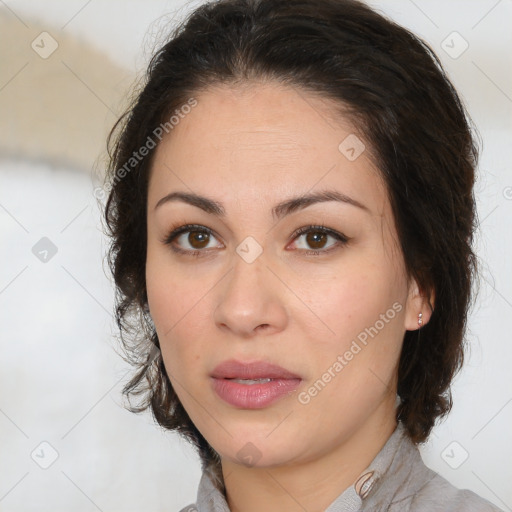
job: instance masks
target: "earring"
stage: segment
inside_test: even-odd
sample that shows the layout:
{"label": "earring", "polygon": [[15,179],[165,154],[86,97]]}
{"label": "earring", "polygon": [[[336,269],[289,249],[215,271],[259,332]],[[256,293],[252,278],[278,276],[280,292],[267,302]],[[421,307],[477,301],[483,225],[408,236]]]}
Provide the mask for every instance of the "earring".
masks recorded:
{"label": "earring", "polygon": [[418,326],[420,326],[421,327],[423,322],[422,318],[422,314],[421,311],[418,315]]}

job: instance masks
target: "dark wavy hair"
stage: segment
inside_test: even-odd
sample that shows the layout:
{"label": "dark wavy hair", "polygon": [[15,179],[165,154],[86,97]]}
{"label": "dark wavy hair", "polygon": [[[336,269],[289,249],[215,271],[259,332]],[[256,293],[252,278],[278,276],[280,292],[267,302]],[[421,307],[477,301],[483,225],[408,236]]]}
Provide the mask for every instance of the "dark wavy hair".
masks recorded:
{"label": "dark wavy hair", "polygon": [[[141,159],[138,152],[154,133],[197,94],[215,85],[273,81],[337,101],[340,117],[345,116],[359,130],[386,184],[408,277],[414,277],[425,296],[435,293],[435,306],[429,322],[418,330],[406,331],[398,369],[398,394],[401,400],[396,414],[415,444],[425,442],[437,420],[452,410],[451,382],[462,366],[465,347],[465,335],[474,279],[478,272],[477,258],[472,248],[477,219],[473,188],[478,157],[475,129],[463,104],[433,50],[418,37],[357,0],[218,0],[198,6],[174,31],[155,54],[129,108],[117,122],[108,137],[109,161],[105,184],[109,194],[104,213],[111,242],[107,259],[116,284],[116,318],[126,359],[135,366],[135,373],[123,390],[133,413],[150,409],[159,426],[178,432],[197,447],[204,469],[219,468],[219,456],[193,424],[172,387],[159,352],[159,341],[148,309],[145,270],[147,236],[146,215],[148,180],[154,150]],[[132,405],[130,397],[139,397],[139,405]]]}

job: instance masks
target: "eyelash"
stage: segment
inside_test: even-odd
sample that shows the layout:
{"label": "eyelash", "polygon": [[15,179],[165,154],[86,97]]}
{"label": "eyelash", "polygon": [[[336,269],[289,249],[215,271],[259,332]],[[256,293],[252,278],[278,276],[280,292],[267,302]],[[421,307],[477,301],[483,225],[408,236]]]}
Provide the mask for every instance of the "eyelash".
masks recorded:
{"label": "eyelash", "polygon": [[[313,250],[308,250],[298,249],[304,252],[308,256],[322,256],[346,244],[350,239],[344,235],[322,225],[309,225],[297,229],[292,235],[292,241],[304,234],[311,232],[321,233],[329,235],[336,239],[338,243],[333,245],[327,249]],[[174,252],[194,257],[202,257],[209,251],[208,249],[198,250],[185,250],[171,244],[180,234],[196,231],[208,234],[215,237],[215,233],[210,229],[204,226],[195,224],[187,224],[172,230],[161,242],[166,245],[169,245]]]}

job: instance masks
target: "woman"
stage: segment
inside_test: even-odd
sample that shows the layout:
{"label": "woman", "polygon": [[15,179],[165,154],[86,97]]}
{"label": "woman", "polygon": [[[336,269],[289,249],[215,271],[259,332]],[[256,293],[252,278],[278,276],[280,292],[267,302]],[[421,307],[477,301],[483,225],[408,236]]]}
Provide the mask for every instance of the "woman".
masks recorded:
{"label": "woman", "polygon": [[198,7],[152,59],[145,83],[128,112],[117,124],[108,177],[111,189],[105,213],[112,241],[110,261],[118,290],[117,318],[127,353],[138,371],[123,391],[129,396],[143,394],[142,404],[131,408],[137,413],[149,407],[160,425],[180,433],[197,447],[204,467],[196,504],[182,510],[217,511],[475,511],[500,510],[468,490],[458,490],[423,464],[417,445],[427,439],[436,421],[451,409],[450,383],[463,361],[463,340],[477,260],[472,248],[475,219],[474,185],[477,151],[465,109],[432,50],[417,37],[355,0],[222,0]]}

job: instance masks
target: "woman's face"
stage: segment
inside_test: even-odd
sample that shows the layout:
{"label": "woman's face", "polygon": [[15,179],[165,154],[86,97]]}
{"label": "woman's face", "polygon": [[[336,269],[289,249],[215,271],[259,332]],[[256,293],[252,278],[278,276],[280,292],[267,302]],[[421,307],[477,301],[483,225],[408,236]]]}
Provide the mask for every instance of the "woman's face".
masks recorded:
{"label": "woman's face", "polygon": [[[415,329],[418,312],[414,280],[408,285],[387,192],[351,124],[333,121],[334,104],[306,92],[274,84],[254,84],[241,87],[222,86],[196,96],[197,103],[162,140],[154,156],[148,192],[148,231],[146,273],[149,307],[161,345],[162,358],[174,389],[194,424],[224,460],[261,466],[297,463],[329,453],[365,426],[394,422],[397,365],[405,329]],[[235,365],[217,369],[222,362],[235,360],[243,364],[260,363],[246,373]],[[182,232],[165,242],[172,230],[188,224],[197,225]],[[278,365],[290,373],[272,373],[264,364]],[[175,192],[189,195],[190,202],[177,197],[160,200]],[[299,235],[296,230],[320,225]]]}

